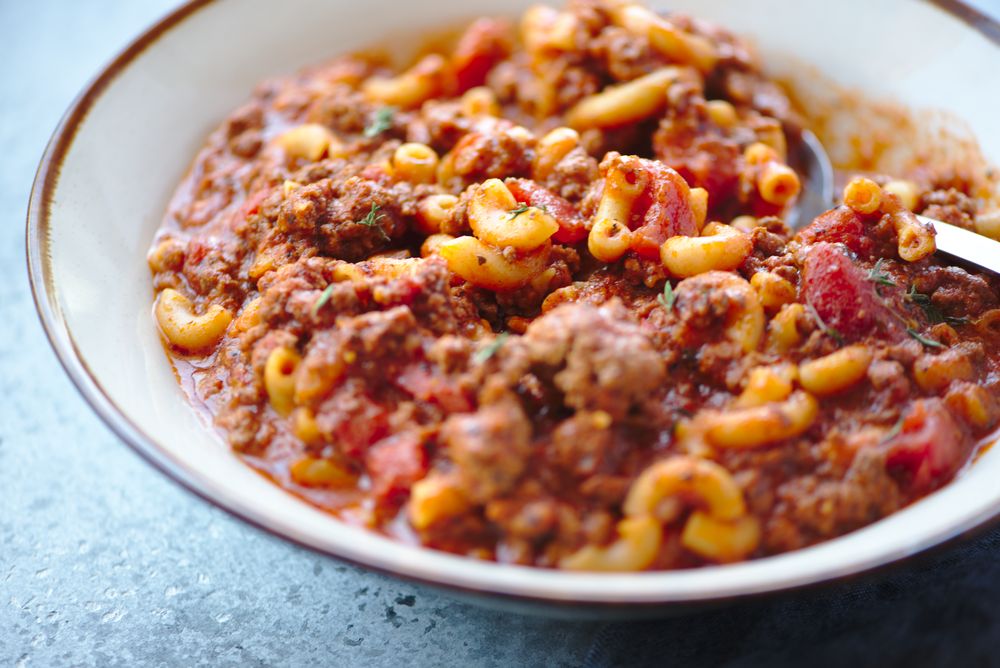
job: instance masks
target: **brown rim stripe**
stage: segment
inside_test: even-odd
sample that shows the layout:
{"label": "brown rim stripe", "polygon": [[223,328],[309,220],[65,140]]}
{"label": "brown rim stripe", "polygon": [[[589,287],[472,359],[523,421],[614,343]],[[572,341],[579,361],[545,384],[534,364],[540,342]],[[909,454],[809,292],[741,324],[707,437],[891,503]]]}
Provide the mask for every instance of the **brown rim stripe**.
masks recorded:
{"label": "brown rim stripe", "polygon": [[[45,252],[43,258],[47,291],[49,274],[47,270],[48,256],[48,241],[49,209],[52,193],[57,185],[62,163],[75,138],[78,127],[85,119],[96,100],[124,68],[164,34],[213,0],[189,0],[156,23],[129,44],[84,87],[61,119],[46,148],[38,168],[31,192],[28,218],[29,226],[33,213],[37,218],[39,231]],[[29,257],[29,275],[31,269]]]}
{"label": "brown rim stripe", "polygon": [[994,18],[961,0],[925,0],[961,20],[981,33],[987,38],[1000,46],[1000,22]]}

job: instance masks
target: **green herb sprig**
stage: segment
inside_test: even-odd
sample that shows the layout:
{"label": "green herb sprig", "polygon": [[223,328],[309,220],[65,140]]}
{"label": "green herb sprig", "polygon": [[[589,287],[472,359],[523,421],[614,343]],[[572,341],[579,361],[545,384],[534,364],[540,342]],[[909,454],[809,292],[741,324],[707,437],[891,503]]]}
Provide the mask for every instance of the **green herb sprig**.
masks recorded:
{"label": "green herb sprig", "polygon": [[505,332],[500,334],[486,346],[476,351],[471,359],[475,364],[480,365],[484,363],[495,355],[509,338],[509,334]]}
{"label": "green herb sprig", "polygon": [[907,328],[906,331],[909,336],[928,348],[933,348],[942,349],[946,347],[945,345],[935,340],[922,336],[915,328]]}
{"label": "green herb sprig", "polygon": [[676,300],[676,296],[669,280],[666,280],[662,293],[657,296],[657,300],[664,309],[669,312],[673,309]]}
{"label": "green herb sprig", "polygon": [[383,218],[386,215],[380,211],[381,206],[373,202],[371,205],[370,211],[360,220],[356,221],[358,224],[377,229],[385,241],[390,241],[390,239],[383,228],[379,224],[379,220]]}
{"label": "green herb sprig", "polygon": [[515,219],[520,215],[528,211],[532,207],[525,203],[521,203],[519,206],[507,212],[512,222]]}
{"label": "green herb sprig", "polygon": [[315,317],[319,311],[331,298],[334,288],[334,283],[328,284],[312,307],[311,312],[312,316]]}
{"label": "green herb sprig", "polygon": [[894,438],[901,433],[904,421],[904,416],[900,415],[898,419],[886,434],[881,439],[880,443],[884,444]]}
{"label": "green herb sprig", "polygon": [[945,316],[938,307],[934,305],[929,295],[916,291],[915,285],[911,284],[905,296],[906,299],[920,307],[931,324],[946,323],[953,326],[959,326],[968,324],[968,319],[960,317]]}
{"label": "green herb sprig", "polygon": [[373,119],[365,128],[363,132],[364,137],[369,138],[373,138],[390,129],[393,124],[393,115],[397,112],[397,108],[392,106],[385,106],[380,108],[376,111]]}
{"label": "green herb sprig", "polygon": [[807,309],[818,325],[821,331],[835,340],[839,344],[843,345],[844,341],[844,338],[840,332],[834,328],[827,325],[818,313],[815,308],[810,302],[805,305]]}
{"label": "green herb sprig", "polygon": [[879,286],[896,287],[896,283],[890,278],[889,274],[883,271],[884,258],[879,258],[873,267],[869,271],[867,279],[875,284],[875,290],[877,295],[882,296],[879,290]]}

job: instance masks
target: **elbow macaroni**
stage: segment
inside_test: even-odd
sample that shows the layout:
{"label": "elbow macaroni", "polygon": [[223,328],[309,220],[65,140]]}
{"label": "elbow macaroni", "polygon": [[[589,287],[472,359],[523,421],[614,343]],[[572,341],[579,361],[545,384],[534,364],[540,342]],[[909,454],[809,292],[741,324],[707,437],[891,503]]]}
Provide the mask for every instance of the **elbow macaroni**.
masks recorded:
{"label": "elbow macaroni", "polygon": [[696,226],[698,230],[702,230],[706,223],[708,208],[708,191],[700,187],[695,187],[690,189],[688,197],[689,201],[689,205],[694,216]]}
{"label": "elbow macaroni", "polygon": [[437,248],[437,253],[444,258],[450,270],[472,284],[489,289],[499,291],[511,290],[524,286],[545,269],[551,244],[547,244],[517,258],[510,258],[494,247],[485,244],[477,238],[469,236],[462,236],[440,244]]}
{"label": "elbow macaroni", "polygon": [[751,277],[750,283],[758,293],[762,306],[767,310],[772,312],[794,301],[796,297],[796,287],[786,279],[774,273],[760,270]]}
{"label": "elbow macaroni", "polygon": [[305,487],[316,488],[339,488],[353,486],[356,482],[357,477],[343,465],[325,458],[321,459],[307,456],[295,461],[290,467],[290,474],[293,482]]}
{"label": "elbow macaroni", "polygon": [[279,415],[285,416],[292,412],[295,404],[295,376],[301,361],[301,356],[294,350],[284,346],[273,349],[265,362],[264,375],[264,385],[270,404]]}
{"label": "elbow macaroni", "polygon": [[710,120],[721,128],[727,128],[735,125],[738,121],[738,115],[734,106],[726,100],[710,100],[706,102],[706,112]]}
{"label": "elbow macaroni", "polygon": [[454,239],[454,236],[445,234],[432,234],[424,240],[421,246],[421,257],[429,257],[433,255],[440,254],[440,247],[445,243]]}
{"label": "elbow macaroni", "polygon": [[407,512],[410,523],[417,530],[425,529],[441,521],[461,514],[471,508],[472,502],[453,481],[442,475],[431,474],[413,484],[410,491],[410,498]]}
{"label": "elbow macaroni", "polygon": [[793,200],[799,193],[801,189],[801,184],[797,173],[789,167],[779,162],[769,162],[762,166],[757,176],[756,183],[761,199],[767,203],[779,206],[784,206]]}
{"label": "elbow macaroni", "polygon": [[448,194],[436,194],[424,198],[418,203],[416,220],[421,230],[428,234],[435,234],[441,232],[447,222],[451,220],[452,212],[459,201],[456,196]]}
{"label": "elbow macaroni", "polygon": [[536,207],[526,207],[518,208],[518,203],[506,185],[500,179],[489,179],[480,185],[472,197],[468,210],[468,220],[474,235],[479,239],[498,248],[511,247],[524,251],[530,251],[546,243],[559,227],[553,217]]}
{"label": "elbow macaroni", "polygon": [[341,157],[344,153],[344,148],[341,142],[333,132],[325,126],[314,123],[307,123],[293,128],[278,136],[275,141],[285,152],[289,157],[314,162],[320,159],[324,154],[328,154],[332,157]]}
{"label": "elbow macaroni", "polygon": [[221,340],[232,320],[232,313],[218,305],[212,305],[201,315],[195,314],[190,300],[178,291],[168,288],[160,293],[154,305],[154,312],[160,331],[170,344],[189,353],[201,352],[213,347]]}
{"label": "elbow macaroni", "polygon": [[447,64],[444,58],[438,54],[431,54],[426,56],[408,70],[393,78],[373,77],[366,80],[362,87],[363,93],[372,101],[405,109],[415,108],[439,93],[443,86],[443,78],[447,69]]}
{"label": "elbow macaroni", "polygon": [[980,429],[988,429],[996,424],[999,408],[997,400],[984,387],[968,382],[958,382],[946,395],[945,400],[950,409],[958,415],[963,417],[976,427]]}
{"label": "elbow macaroni", "polygon": [[684,76],[684,69],[672,66],[668,66],[630,81],[621,84],[610,86],[599,92],[582,99],[566,113],[566,120],[570,126],[579,130],[619,126],[638,121],[651,116],[666,105],[666,90],[668,86]]}
{"label": "elbow macaroni", "polygon": [[684,456],[675,456],[656,463],[646,468],[631,485],[622,509],[627,517],[654,516],[664,522],[669,522],[675,519],[681,508],[672,501],[678,498],[693,498],[705,506],[713,517],[723,520],[737,519],[747,513],[742,493],[726,469],[710,460]]}
{"label": "elbow macaroni", "polygon": [[167,271],[180,269],[183,263],[185,245],[179,240],[167,237],[157,243],[154,249],[150,251],[147,257],[147,262],[151,271],[155,273],[162,273]]}
{"label": "elbow macaroni", "polygon": [[844,204],[859,214],[868,215],[878,212],[882,202],[882,188],[872,180],[862,177],[855,177],[845,186],[843,194]]}
{"label": "elbow macaroni", "polygon": [[309,445],[318,443],[322,441],[323,437],[315,418],[315,415],[312,410],[306,407],[299,407],[294,410],[291,415],[292,427],[293,432],[300,440]]}
{"label": "elbow macaroni", "polygon": [[946,388],[954,381],[971,381],[975,379],[976,372],[967,354],[962,351],[954,349],[944,351],[937,355],[923,355],[916,360],[913,365],[913,376],[919,387],[925,391],[937,393]]}
{"label": "elbow macaroni", "polygon": [[818,414],[818,403],[812,395],[802,391],[795,391],[784,401],[770,403],[760,406],[719,413],[711,413],[704,416],[707,423],[706,435],[709,442],[717,447],[730,448],[754,448],[801,435],[812,425]]}
{"label": "elbow macaroni", "polygon": [[770,322],[768,326],[768,338],[767,345],[768,349],[778,352],[786,352],[792,349],[801,342],[801,335],[798,328],[798,322],[805,312],[804,306],[799,303],[790,303],[783,306]]}
{"label": "elbow macaroni", "polygon": [[926,226],[909,211],[903,210],[891,214],[892,222],[896,231],[898,240],[898,252],[901,258],[908,262],[915,262],[920,260],[936,251],[936,247],[933,228]]}
{"label": "elbow macaroni", "polygon": [[[366,262],[366,266],[372,275],[382,277],[388,279],[397,279],[401,277],[413,275],[418,270],[423,260],[418,258],[406,257],[378,256],[372,256]],[[377,291],[372,295],[377,298],[378,294]]]}
{"label": "elbow macaroni", "polygon": [[648,175],[639,170],[631,170],[619,160],[610,167],[606,176],[603,193],[599,202],[593,225],[588,236],[588,249],[595,258],[606,263],[613,263],[622,257],[631,245],[631,235],[629,224],[635,200],[643,193],[648,183]]}
{"label": "elbow macaroni", "polygon": [[761,526],[756,517],[749,515],[728,522],[714,518],[710,514],[700,511],[694,511],[684,526],[680,540],[685,548],[703,557],[722,563],[734,562],[744,559],[756,549],[761,539]]}
{"label": "elbow macaroni", "polygon": [[607,547],[588,545],[560,560],[559,567],[569,570],[602,571],[614,572],[635,571],[643,570],[651,565],[659,552],[662,541],[662,527],[653,517],[628,517],[618,522],[617,527],[618,539]]}
{"label": "elbow macaroni", "polygon": [[632,240],[631,230],[611,218],[599,218],[594,224],[588,236],[588,249],[593,256],[604,263],[612,263],[618,260],[629,250]]}
{"label": "elbow macaroni", "polygon": [[755,407],[786,399],[792,393],[794,381],[798,378],[798,368],[791,364],[781,364],[773,366],[756,367],[750,371],[746,387],[737,399],[734,405],[741,408]]}
{"label": "elbow macaroni", "polygon": [[760,527],[755,517],[748,515],[742,491],[725,468],[709,460],[683,455],[676,455],[648,466],[630,486],[623,508],[625,516],[617,525],[618,539],[607,547],[588,545],[562,559],[559,567],[574,570],[610,571],[634,571],[646,569],[655,561],[662,544],[663,527],[677,520],[685,503],[693,503],[698,507],[687,520],[681,534],[681,544],[695,554],[714,561],[725,562],[744,558],[755,550],[760,540]]}
{"label": "elbow macaroni", "polygon": [[633,34],[648,38],[652,48],[676,63],[693,65],[702,73],[711,72],[715,67],[718,57],[715,47],[710,41],[702,37],[681,31],[670,22],[646,8],[636,4],[622,4],[612,12],[616,23]]}
{"label": "elbow macaroni", "polygon": [[464,93],[460,99],[460,105],[461,113],[469,117],[490,116],[495,117],[500,116],[501,111],[499,103],[495,95],[492,90],[484,86],[479,86],[470,89]]}
{"label": "elbow macaroni", "polygon": [[883,185],[881,191],[888,193],[892,193],[898,197],[903,207],[911,211],[915,210],[919,204],[920,195],[918,186],[914,182],[907,180],[892,180]]}
{"label": "elbow macaroni", "polygon": [[232,334],[239,334],[247,331],[261,322],[260,313],[261,297],[256,297],[245,305],[239,315],[234,319],[230,330]]}
{"label": "elbow macaroni", "polygon": [[567,12],[561,12],[551,7],[544,5],[535,5],[525,10],[520,26],[521,36],[527,51],[536,56],[541,56],[549,52],[571,51],[575,45],[578,20],[574,14]]}
{"label": "elbow macaroni", "polygon": [[846,347],[820,358],[802,362],[799,366],[799,383],[805,390],[820,396],[835,394],[851,388],[865,377],[873,355],[867,346],[858,344]]}
{"label": "elbow macaroni", "polygon": [[772,147],[760,141],[751,144],[744,149],[744,161],[751,166],[761,166],[771,162],[777,162],[779,158],[777,151]]}
{"label": "elbow macaroni", "polygon": [[414,184],[431,183],[435,181],[439,159],[437,153],[431,148],[424,144],[411,142],[400,145],[394,153],[391,164],[396,177]]}
{"label": "elbow macaroni", "polygon": [[574,130],[567,127],[559,127],[549,132],[540,139],[536,148],[535,155],[532,166],[532,179],[540,181],[549,177],[553,172],[557,164],[571,151],[580,145],[580,135]]}
{"label": "elbow macaroni", "polygon": [[662,263],[673,276],[682,278],[689,277],[715,270],[729,271],[738,267],[752,251],[752,242],[747,235],[727,225],[713,222],[706,225],[700,237],[675,236],[668,239],[661,245],[660,254]]}

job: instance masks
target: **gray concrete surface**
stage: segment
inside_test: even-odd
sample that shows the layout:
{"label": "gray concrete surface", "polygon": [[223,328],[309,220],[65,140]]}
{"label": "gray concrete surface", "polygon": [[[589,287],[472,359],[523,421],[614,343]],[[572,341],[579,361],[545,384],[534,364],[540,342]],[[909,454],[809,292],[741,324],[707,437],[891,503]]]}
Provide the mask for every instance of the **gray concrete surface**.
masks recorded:
{"label": "gray concrete surface", "polygon": [[174,4],[173,0],[94,0],[78,2],[0,0],[0,398],[0,638],[0,666],[86,665],[368,665],[372,666],[433,665],[486,666],[577,664],[587,648],[595,626],[555,622],[484,610],[306,552],[256,531],[188,494],[139,459],[94,416],[63,374],[37,322],[24,269],[23,222],[31,181],[44,145],[68,103],[94,72],[133,36]]}

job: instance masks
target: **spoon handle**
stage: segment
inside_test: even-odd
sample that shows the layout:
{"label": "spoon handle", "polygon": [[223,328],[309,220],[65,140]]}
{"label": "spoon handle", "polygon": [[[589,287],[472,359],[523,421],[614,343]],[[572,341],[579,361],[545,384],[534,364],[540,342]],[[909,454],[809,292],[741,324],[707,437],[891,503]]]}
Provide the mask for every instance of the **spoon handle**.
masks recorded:
{"label": "spoon handle", "polygon": [[1000,242],[984,236],[944,222],[921,216],[917,216],[920,220],[933,226],[936,231],[935,243],[938,251],[950,255],[957,259],[968,262],[991,272],[1000,274]]}

